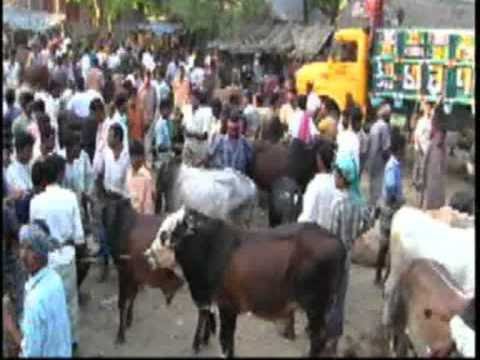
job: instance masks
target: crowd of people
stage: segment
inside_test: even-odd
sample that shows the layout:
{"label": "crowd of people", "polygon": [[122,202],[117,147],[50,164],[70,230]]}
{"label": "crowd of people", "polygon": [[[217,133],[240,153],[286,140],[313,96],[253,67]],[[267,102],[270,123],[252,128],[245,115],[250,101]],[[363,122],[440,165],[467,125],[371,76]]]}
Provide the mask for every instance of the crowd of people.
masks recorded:
{"label": "crowd of people", "polygon": [[[317,141],[317,174],[310,182],[304,195],[303,208],[298,220],[315,222],[335,233],[347,248],[346,274],[329,329],[332,338],[331,349],[335,351],[337,340],[343,334],[344,310],[352,244],[363,231],[365,215],[372,208],[380,209],[383,237],[388,240],[389,224],[394,213],[405,201],[402,184],[405,138],[400,130],[389,124],[392,109],[389,103],[382,103],[367,134],[363,127],[365,114],[354,104],[341,112],[331,98],[318,96],[310,83],[305,96],[296,92],[294,79],[232,91],[227,99],[214,96],[218,87],[217,54],[171,52],[170,57],[160,57],[140,45],[116,42],[110,34],[92,46],[80,49],[58,33],[49,38],[41,37],[32,42],[25,61],[20,62],[13,45],[5,55],[3,69],[4,100],[3,104],[4,270],[7,290],[15,310],[7,313],[5,322],[16,352],[26,356],[73,356],[78,345],[78,307],[89,297],[79,289],[88,271],[88,264],[81,259],[87,256],[98,256],[103,263],[100,280],[105,281],[108,275],[109,253],[104,228],[91,213],[98,191],[112,192],[130,200],[133,208],[141,214],[161,214],[164,207],[162,191],[172,161],[177,155],[187,166],[222,169],[229,167],[248,175],[254,160],[254,140],[265,139],[289,144],[294,138],[308,144]],[[446,168],[445,133],[434,105],[426,102],[414,133],[416,156],[414,183],[421,197],[420,206],[426,209],[438,208],[445,204],[445,175]],[[91,255],[85,241],[91,233],[101,244],[99,252]],[[360,188],[361,175],[368,174],[369,184],[368,199],[364,197]]]}

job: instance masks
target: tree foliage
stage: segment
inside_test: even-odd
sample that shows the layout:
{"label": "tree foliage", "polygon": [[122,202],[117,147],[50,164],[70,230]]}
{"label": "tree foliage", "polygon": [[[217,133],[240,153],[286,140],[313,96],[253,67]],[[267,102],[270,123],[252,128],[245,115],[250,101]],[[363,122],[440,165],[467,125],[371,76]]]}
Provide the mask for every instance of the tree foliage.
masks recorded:
{"label": "tree foliage", "polygon": [[265,15],[268,10],[268,6],[266,0],[169,0],[167,7],[168,13],[171,17],[181,21],[189,32],[202,32],[206,34],[210,37],[215,37],[219,35],[226,35],[238,30],[241,25],[250,20]]}
{"label": "tree foliage", "polygon": [[264,16],[269,9],[266,0],[67,0],[86,6],[91,10],[94,20],[94,25],[99,26],[106,23],[111,28],[113,23],[123,14],[135,9],[141,9],[147,16],[152,15],[164,15],[172,20],[176,20],[182,22],[186,29],[192,33],[201,32],[210,37],[215,37],[219,35],[226,35],[238,30],[241,25],[254,18]]}
{"label": "tree foliage", "polygon": [[100,26],[106,23],[111,30],[112,25],[121,15],[140,7],[149,9],[154,8],[158,1],[152,0],[69,0],[67,1],[77,3],[90,9],[94,19],[94,26]]}

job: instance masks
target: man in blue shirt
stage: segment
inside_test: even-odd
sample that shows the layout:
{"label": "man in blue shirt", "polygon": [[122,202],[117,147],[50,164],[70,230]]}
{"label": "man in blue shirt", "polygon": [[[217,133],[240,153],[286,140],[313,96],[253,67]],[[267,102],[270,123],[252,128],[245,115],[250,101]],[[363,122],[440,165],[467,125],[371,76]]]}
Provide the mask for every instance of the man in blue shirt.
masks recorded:
{"label": "man in blue shirt", "polygon": [[220,168],[220,169],[229,167],[246,174],[252,164],[253,154],[252,148],[243,135],[240,134],[240,113],[236,110],[229,118],[227,126],[227,134],[221,136],[218,140],[213,142],[209,148],[208,157],[209,167]]}
{"label": "man in blue shirt", "polygon": [[154,126],[153,143],[153,148],[154,160],[153,167],[155,171],[156,179],[156,187],[157,195],[155,207],[155,212],[157,213],[161,212],[164,189],[166,189],[166,185],[165,181],[167,177],[169,164],[173,158],[172,150],[171,123],[169,118],[170,114],[170,103],[167,99],[160,102],[160,116],[156,121]]}
{"label": "man in blue shirt", "polygon": [[4,312],[4,327],[14,340],[18,348],[21,348],[21,357],[72,357],[72,345],[69,319],[66,302],[66,298],[62,281],[60,277],[48,264],[48,255],[50,251],[59,246],[57,242],[47,234],[47,227],[45,222],[37,221],[31,224],[23,226],[19,234],[21,249],[20,256],[30,276],[25,286],[25,297],[23,318],[21,322],[21,329],[18,329],[9,312]]}
{"label": "man in blue shirt", "polygon": [[391,131],[391,153],[385,167],[384,173],[382,193],[380,204],[380,230],[381,234],[380,247],[377,259],[377,267],[375,280],[375,284],[380,284],[381,280],[381,269],[384,267],[389,245],[391,221],[394,214],[405,202],[403,193],[400,161],[403,156],[406,141],[404,136],[400,132],[400,128],[393,127]]}
{"label": "man in blue shirt", "polygon": [[22,114],[22,110],[15,105],[15,89],[8,89],[6,93],[6,101],[7,109],[5,114],[3,118],[3,135],[4,147],[10,150],[12,149],[12,142],[13,138],[12,131],[12,125],[15,119]]}

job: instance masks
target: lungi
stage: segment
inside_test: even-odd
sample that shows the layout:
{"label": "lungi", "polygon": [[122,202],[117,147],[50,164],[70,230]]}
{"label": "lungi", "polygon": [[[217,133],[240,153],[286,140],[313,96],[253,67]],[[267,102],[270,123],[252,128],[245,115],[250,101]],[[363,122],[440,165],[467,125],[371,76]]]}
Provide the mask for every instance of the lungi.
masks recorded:
{"label": "lungi", "polygon": [[326,317],[326,331],[328,339],[335,339],[340,337],[343,335],[344,321],[345,303],[346,295],[348,287],[349,279],[350,275],[349,275],[351,264],[351,250],[349,250],[347,254],[343,273],[339,282],[337,289],[336,298],[331,307]]}
{"label": "lungi", "polygon": [[157,187],[156,190],[161,192],[165,191],[166,181],[172,161],[174,157],[173,153],[168,151],[162,152],[157,152],[153,166],[154,170],[155,182]]}
{"label": "lungi", "polygon": [[75,257],[67,264],[56,264],[52,266],[57,273],[58,273],[62,280],[66,297],[67,306],[70,320],[71,330],[71,338],[73,343],[78,342],[78,334],[77,330],[78,326],[79,306],[78,302],[77,279],[77,275],[75,263]]}
{"label": "lungi", "polygon": [[183,163],[189,166],[198,167],[199,162],[204,160],[207,156],[208,152],[208,141],[206,140],[203,141],[192,138],[187,137],[185,140],[183,149],[182,158]]}

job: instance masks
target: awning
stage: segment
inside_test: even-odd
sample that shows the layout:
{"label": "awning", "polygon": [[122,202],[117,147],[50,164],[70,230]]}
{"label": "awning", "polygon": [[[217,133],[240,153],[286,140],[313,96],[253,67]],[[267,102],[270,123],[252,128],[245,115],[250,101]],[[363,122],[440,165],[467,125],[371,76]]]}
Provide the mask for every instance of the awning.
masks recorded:
{"label": "awning", "polygon": [[3,24],[8,26],[14,30],[29,30],[35,32],[43,32],[60,24],[64,21],[66,17],[65,14],[53,14],[43,11],[37,11],[18,8],[7,5],[3,5]]}
{"label": "awning", "polygon": [[148,23],[146,23],[138,24],[138,29],[142,29],[144,30],[151,31],[156,35],[158,36],[174,34],[182,29],[182,25],[178,24],[160,21],[152,21]]}

